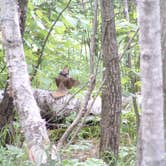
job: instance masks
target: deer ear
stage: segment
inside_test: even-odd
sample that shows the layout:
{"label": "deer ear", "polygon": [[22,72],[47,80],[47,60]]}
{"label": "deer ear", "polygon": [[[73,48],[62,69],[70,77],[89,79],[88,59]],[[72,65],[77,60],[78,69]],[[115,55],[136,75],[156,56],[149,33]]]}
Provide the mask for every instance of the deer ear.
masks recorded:
{"label": "deer ear", "polygon": [[62,71],[64,74],[69,75],[69,70],[67,66],[65,66]]}
{"label": "deer ear", "polygon": [[79,81],[77,80],[72,79],[74,78],[69,78],[66,83],[66,87],[69,89],[70,89],[75,86],[79,85]]}

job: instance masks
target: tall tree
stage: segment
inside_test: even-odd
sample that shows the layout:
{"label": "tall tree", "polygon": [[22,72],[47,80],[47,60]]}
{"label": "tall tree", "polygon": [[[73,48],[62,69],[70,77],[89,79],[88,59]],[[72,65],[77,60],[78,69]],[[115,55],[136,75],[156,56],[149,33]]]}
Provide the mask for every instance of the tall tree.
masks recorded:
{"label": "tall tree", "polygon": [[45,121],[41,119],[40,112],[36,102],[34,98],[30,84],[29,77],[26,64],[25,59],[22,41],[19,25],[18,9],[17,7],[16,0],[0,0],[0,11],[2,30],[2,38],[3,44],[5,51],[7,64],[9,75],[9,83],[12,89],[13,96],[15,105],[19,115],[22,128],[27,144],[29,151],[30,158],[38,165],[41,163],[46,163],[47,159],[47,156],[45,151],[48,145],[49,145],[49,141],[45,125]]}
{"label": "tall tree", "polygon": [[[8,82],[9,81],[7,81],[5,89],[3,96],[3,99],[0,104],[0,132],[2,131],[3,133],[3,127],[6,125],[10,126],[8,128],[7,134],[5,136],[4,141],[5,139],[4,143],[8,144],[12,144],[14,139],[13,130],[13,120],[15,116],[13,101],[12,95],[11,97],[10,94],[10,88]],[[23,39],[24,28],[25,30],[26,14],[28,2],[28,0],[20,0],[18,1],[19,9],[19,18],[20,28],[22,37]]]}
{"label": "tall tree", "polygon": [[138,144],[137,157],[136,166],[158,166],[156,165],[165,166],[164,159],[164,138],[163,115],[163,94],[162,71],[161,53],[160,28],[160,0],[143,0],[137,2],[138,12],[139,34],[140,45],[141,57],[140,56],[141,63],[141,67],[140,65],[141,70],[142,86],[141,90],[142,96],[142,113]]}
{"label": "tall tree", "polygon": [[111,0],[101,0],[102,20],[102,45],[103,65],[104,69],[103,74],[103,79],[107,79],[106,80],[103,87],[102,94],[102,104],[101,125],[101,130],[100,151],[100,157],[104,158],[106,162],[110,162],[105,157],[109,156],[109,158],[113,159],[118,157],[119,141],[120,118],[121,106],[121,90],[120,75],[119,60],[118,53],[116,36],[115,23],[114,14],[113,1]]}
{"label": "tall tree", "polygon": [[161,46],[162,54],[163,70],[163,82],[164,98],[164,123],[165,139],[165,151],[166,149],[166,12],[165,14],[166,8],[166,1],[164,0],[160,0],[160,8],[161,12],[160,10],[161,16]]}

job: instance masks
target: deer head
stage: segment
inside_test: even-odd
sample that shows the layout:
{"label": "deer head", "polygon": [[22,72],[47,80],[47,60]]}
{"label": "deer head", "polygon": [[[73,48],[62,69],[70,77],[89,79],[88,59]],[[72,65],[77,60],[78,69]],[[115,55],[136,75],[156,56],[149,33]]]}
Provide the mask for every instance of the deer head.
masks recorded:
{"label": "deer head", "polygon": [[70,77],[69,76],[69,70],[66,66],[59,74],[59,76],[55,78],[55,81],[58,89],[52,94],[54,98],[58,98],[64,96],[68,94],[68,89],[72,89],[71,88],[78,85],[79,83],[79,81],[74,79]]}

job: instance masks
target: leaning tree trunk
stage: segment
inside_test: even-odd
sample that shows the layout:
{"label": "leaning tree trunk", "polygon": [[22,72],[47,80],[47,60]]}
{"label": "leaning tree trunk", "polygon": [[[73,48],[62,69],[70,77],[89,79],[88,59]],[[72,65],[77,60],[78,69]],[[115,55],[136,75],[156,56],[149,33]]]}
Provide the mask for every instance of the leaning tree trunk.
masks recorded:
{"label": "leaning tree trunk", "polygon": [[136,166],[165,166],[164,157],[164,137],[163,114],[163,94],[162,73],[161,52],[160,29],[160,0],[144,0],[142,1],[138,1],[138,21],[140,30],[139,34],[140,40],[141,62],[142,90],[141,88],[142,98],[142,113],[140,129],[139,134],[140,132],[138,143],[137,157]]}
{"label": "leaning tree trunk", "polygon": [[[6,136],[5,134],[4,143],[7,144],[12,144],[14,140],[14,134],[13,136],[14,131],[13,124],[13,120],[15,116],[15,114],[13,100],[12,96],[10,96],[10,87],[7,80],[5,90],[3,95],[3,99],[4,100],[0,101],[0,132],[4,132],[3,131],[4,126],[8,125],[8,130]],[[26,14],[28,2],[28,0],[19,0],[19,19],[20,26],[22,38],[23,38],[24,28],[25,30]]]}
{"label": "leaning tree trunk", "polygon": [[45,125],[45,121],[41,118],[39,109],[35,100],[33,94],[30,84],[29,77],[27,70],[27,65],[26,65],[21,35],[19,27],[18,8],[17,3],[16,5],[16,0],[0,0],[0,4],[2,32],[2,39],[5,50],[7,64],[9,75],[10,87],[11,85],[14,101],[14,102],[18,111],[19,116],[22,128],[26,141],[29,151],[30,158],[37,164],[41,163],[45,163],[47,159],[47,156],[45,151],[48,145],[50,144]]}
{"label": "leaning tree trunk", "polygon": [[166,8],[166,1],[164,0],[160,0],[160,8],[161,12],[160,10],[161,16],[161,46],[162,54],[163,70],[163,82],[164,98],[164,123],[165,139],[165,151],[166,149],[166,12],[165,14]]}
{"label": "leaning tree trunk", "polygon": [[[105,69],[103,73],[103,79],[107,79],[106,80],[103,87],[102,94],[102,104],[101,125],[101,130],[100,151],[100,157],[104,157],[110,155],[109,158],[112,160],[118,157],[119,141],[120,118],[121,106],[121,90],[120,75],[119,62],[117,45],[116,36],[115,24],[114,15],[113,4],[112,0],[101,0],[102,18],[102,46],[103,62],[103,66]],[[115,165],[115,162],[110,164]],[[111,162],[106,160],[105,160],[107,162]]]}

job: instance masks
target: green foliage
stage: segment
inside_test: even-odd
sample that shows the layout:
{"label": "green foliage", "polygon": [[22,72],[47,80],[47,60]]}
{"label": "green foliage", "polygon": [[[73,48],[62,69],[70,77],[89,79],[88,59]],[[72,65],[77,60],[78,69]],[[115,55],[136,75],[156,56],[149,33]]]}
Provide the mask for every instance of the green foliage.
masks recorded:
{"label": "green foliage", "polygon": [[65,159],[64,158],[63,163],[62,165],[67,166],[73,165],[84,166],[103,166],[104,162],[102,160],[94,158],[92,158],[95,149],[94,144],[98,142],[94,139],[95,140],[82,140],[77,142],[73,145],[71,145],[66,148],[62,151],[62,155]]}
{"label": "green foliage", "polygon": [[49,137],[52,142],[57,141],[60,139],[64,132],[65,132],[66,128],[61,128],[57,129],[51,130],[49,132]]}
{"label": "green foliage", "polygon": [[5,146],[5,143],[8,142],[8,144],[12,144],[19,147],[22,144],[24,139],[22,133],[21,135],[20,124],[18,121],[14,121],[16,122],[13,122],[13,124],[7,124],[1,129],[0,136],[0,146]]}
{"label": "green foliage", "polygon": [[121,130],[121,144],[124,145],[128,145],[132,144],[136,142],[137,133],[136,132],[136,119],[135,114],[133,108],[131,111],[122,113],[122,117]]}
{"label": "green foliage", "polygon": [[118,161],[117,166],[127,166],[125,165],[131,166],[135,166],[136,151],[136,147],[134,146],[127,146],[129,147],[124,146],[122,147],[120,147],[119,153],[119,157]]}
{"label": "green foliage", "polygon": [[83,127],[81,131],[78,133],[78,137],[81,139],[86,139],[99,138],[100,132],[100,127],[98,126],[86,126],[84,127]]}
{"label": "green foliage", "polygon": [[[79,11],[77,2],[73,1],[70,6],[71,6],[70,10],[64,12],[56,24],[51,33],[47,42],[42,59],[42,63],[38,70],[38,74],[33,83],[34,86],[46,89],[55,89],[54,82],[55,77],[63,67],[67,65],[71,70],[71,75],[79,79],[81,83],[85,83],[88,78],[88,65],[89,47],[88,49],[89,32],[91,29],[91,24],[89,19],[79,12]],[[52,24],[66,5],[66,3],[59,1],[52,1],[46,2],[45,0],[40,2],[30,2],[27,20],[27,24],[24,37],[25,45],[25,50],[27,58],[29,73],[33,73],[34,67],[36,63],[42,49],[45,38]],[[80,13],[76,15],[75,16],[75,12]]]}
{"label": "green foliage", "polygon": [[19,148],[15,146],[9,145],[11,146],[7,145],[6,147],[0,147],[0,165],[3,166],[19,166],[17,165],[22,166],[32,166],[32,163],[29,161],[27,156],[24,150]]}
{"label": "green foliage", "polygon": [[105,151],[101,156],[101,157],[107,164],[111,166],[112,165],[116,165],[117,161],[115,157],[114,158],[114,154],[110,151]]}
{"label": "green foliage", "polygon": [[67,160],[63,160],[62,165],[63,166],[74,166],[72,165],[77,166],[103,166],[104,164],[104,162],[100,159],[93,158],[89,158],[84,162],[79,162],[79,160],[77,159]]}
{"label": "green foliage", "polygon": [[91,139],[96,138],[98,139],[100,135],[100,127],[99,123],[100,121],[100,117],[96,116],[89,116],[88,118],[87,116],[86,123],[79,133],[78,134],[78,138],[81,139]]}

